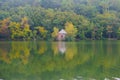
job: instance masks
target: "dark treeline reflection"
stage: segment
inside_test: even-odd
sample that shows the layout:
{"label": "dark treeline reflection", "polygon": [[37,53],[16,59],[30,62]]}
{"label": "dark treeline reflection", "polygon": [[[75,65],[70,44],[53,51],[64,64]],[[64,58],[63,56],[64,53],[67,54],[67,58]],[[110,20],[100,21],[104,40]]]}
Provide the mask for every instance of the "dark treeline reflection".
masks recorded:
{"label": "dark treeline reflection", "polygon": [[114,41],[116,42],[110,41],[82,41],[80,42],[0,42],[0,78],[7,80],[54,80],[64,79],[65,80],[73,80],[74,78],[80,80],[79,78],[82,78],[88,80],[88,79],[91,80],[93,79],[102,80],[106,78],[112,79],[110,78],[115,77],[120,77],[120,63],[119,65],[120,57],[120,41]]}

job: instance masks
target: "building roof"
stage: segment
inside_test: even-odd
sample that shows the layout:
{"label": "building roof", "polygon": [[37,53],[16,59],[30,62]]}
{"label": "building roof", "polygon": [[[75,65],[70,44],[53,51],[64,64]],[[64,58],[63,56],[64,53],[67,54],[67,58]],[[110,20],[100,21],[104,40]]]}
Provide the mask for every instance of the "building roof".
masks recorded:
{"label": "building roof", "polygon": [[60,31],[59,32],[59,33],[66,34],[68,33],[63,29]]}

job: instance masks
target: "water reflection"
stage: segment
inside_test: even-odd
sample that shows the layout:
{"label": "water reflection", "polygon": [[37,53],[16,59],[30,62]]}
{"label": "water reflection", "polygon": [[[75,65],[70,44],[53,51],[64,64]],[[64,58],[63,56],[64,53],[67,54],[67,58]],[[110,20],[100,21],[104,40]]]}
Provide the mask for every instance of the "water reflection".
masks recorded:
{"label": "water reflection", "polygon": [[60,42],[62,41],[58,42],[58,48],[61,53],[64,54],[66,50],[66,46],[65,42]]}
{"label": "water reflection", "polygon": [[92,41],[82,41],[80,42],[0,42],[0,78],[7,80],[33,80],[57,80],[62,79],[66,80],[77,79],[79,80],[81,76],[82,78],[82,80],[88,80],[92,79],[103,80],[106,78],[107,78],[111,80],[114,78],[112,77],[120,77],[120,63],[119,65],[120,57],[120,42],[114,42]]}
{"label": "water reflection", "polygon": [[5,43],[1,43],[0,48],[0,60],[5,61],[3,62],[10,63],[11,62],[9,56],[8,57],[9,53],[10,45],[9,47],[10,44]]}

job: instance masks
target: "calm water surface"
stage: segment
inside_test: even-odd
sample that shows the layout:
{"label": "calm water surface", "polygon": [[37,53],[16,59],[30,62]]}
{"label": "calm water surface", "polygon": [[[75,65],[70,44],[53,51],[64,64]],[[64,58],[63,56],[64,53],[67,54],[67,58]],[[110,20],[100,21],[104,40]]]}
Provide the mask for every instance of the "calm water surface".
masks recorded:
{"label": "calm water surface", "polygon": [[79,42],[0,42],[0,80],[117,80],[117,78],[120,78],[120,41],[81,41]]}

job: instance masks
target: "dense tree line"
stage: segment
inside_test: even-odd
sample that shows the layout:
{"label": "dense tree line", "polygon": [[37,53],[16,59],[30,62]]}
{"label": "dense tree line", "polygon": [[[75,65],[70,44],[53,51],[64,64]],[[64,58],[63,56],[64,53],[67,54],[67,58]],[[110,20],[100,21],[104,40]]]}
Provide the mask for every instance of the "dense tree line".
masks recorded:
{"label": "dense tree line", "polygon": [[[27,40],[37,40],[35,39],[42,40],[55,40],[57,34],[56,34],[60,29],[64,29],[68,32],[67,39],[67,40],[96,39],[108,39],[106,38],[113,39],[120,39],[120,12],[120,1],[118,0],[70,0],[28,0],[24,1],[20,0],[1,0],[0,3],[0,39]],[[70,34],[68,33],[73,32]]]}

